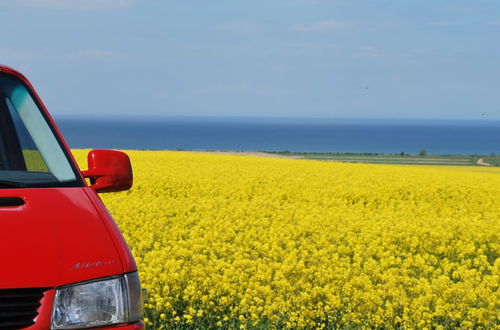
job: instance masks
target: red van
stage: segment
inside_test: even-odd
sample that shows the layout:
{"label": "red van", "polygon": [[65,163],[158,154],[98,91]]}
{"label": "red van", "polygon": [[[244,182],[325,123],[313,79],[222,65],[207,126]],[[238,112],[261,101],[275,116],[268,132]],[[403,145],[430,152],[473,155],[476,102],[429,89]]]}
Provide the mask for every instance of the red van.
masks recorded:
{"label": "red van", "polygon": [[128,156],[122,152],[107,150],[92,150],[88,156],[88,171],[80,171],[68,147],[40,99],[26,78],[18,72],[8,67],[0,65],[0,248],[1,263],[0,284],[0,329],[145,329],[141,320],[143,304],[136,264],[127,245],[118,228],[96,193],[126,190],[132,186],[132,171]]}

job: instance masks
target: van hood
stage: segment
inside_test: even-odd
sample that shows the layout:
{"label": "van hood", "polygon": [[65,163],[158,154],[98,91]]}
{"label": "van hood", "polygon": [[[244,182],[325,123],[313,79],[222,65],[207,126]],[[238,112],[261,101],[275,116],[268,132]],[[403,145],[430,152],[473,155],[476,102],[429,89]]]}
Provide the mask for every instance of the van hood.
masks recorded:
{"label": "van hood", "polygon": [[83,188],[39,188],[37,189],[0,189],[0,288],[45,287],[53,287],[96,278],[124,273],[119,254],[103,218]]}

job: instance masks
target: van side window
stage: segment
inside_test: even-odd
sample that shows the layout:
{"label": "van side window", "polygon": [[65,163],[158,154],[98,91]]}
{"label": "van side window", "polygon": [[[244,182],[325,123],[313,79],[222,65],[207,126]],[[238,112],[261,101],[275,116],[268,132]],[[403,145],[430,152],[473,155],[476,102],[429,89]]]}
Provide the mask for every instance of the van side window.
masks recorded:
{"label": "van side window", "polygon": [[47,165],[26,128],[23,122],[14,108],[12,104],[7,98],[6,103],[19,139],[20,146],[22,150],[27,171],[42,172],[49,172]]}
{"label": "van side window", "polygon": [[26,167],[20,146],[18,136],[13,124],[12,118],[6,108],[7,97],[3,96],[3,94],[1,98],[3,102],[0,103],[0,119],[1,139],[2,145],[1,149],[2,153],[2,170],[11,170],[26,171]]}
{"label": "van side window", "polygon": [[76,173],[77,168],[73,166],[49,121],[44,115],[42,109],[37,102],[29,87],[20,79],[14,76],[0,72],[0,189],[16,187],[20,188],[43,187],[68,187],[81,186],[83,183]]}

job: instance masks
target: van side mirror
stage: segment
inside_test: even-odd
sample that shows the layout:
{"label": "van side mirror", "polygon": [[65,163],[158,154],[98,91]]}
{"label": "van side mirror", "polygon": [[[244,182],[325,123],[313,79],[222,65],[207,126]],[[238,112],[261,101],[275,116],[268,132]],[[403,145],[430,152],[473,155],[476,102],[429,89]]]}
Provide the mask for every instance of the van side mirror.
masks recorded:
{"label": "van side mirror", "polygon": [[133,177],[131,164],[128,155],[123,152],[111,150],[103,150],[98,149],[92,150],[88,153],[88,170],[82,172],[85,178],[90,178],[91,187],[98,193],[123,191],[131,188],[133,183]]}

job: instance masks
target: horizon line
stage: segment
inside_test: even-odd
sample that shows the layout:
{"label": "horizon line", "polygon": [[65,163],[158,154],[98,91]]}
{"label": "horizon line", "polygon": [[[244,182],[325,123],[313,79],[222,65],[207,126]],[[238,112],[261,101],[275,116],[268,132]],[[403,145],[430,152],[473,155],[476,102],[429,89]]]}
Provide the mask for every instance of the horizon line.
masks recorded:
{"label": "horizon line", "polygon": [[243,120],[270,121],[295,121],[299,120],[314,121],[361,121],[380,122],[384,121],[389,122],[428,122],[432,121],[443,122],[461,122],[500,123],[500,118],[444,118],[440,117],[436,118],[428,117],[351,117],[303,116],[260,116],[226,115],[185,115],[163,114],[147,114],[143,115],[127,114],[114,115],[110,114],[55,114],[51,115],[56,119],[65,119],[69,120],[74,119],[98,119],[122,121],[127,120],[140,120],[142,121],[164,119],[207,120],[232,120],[239,121]]}

